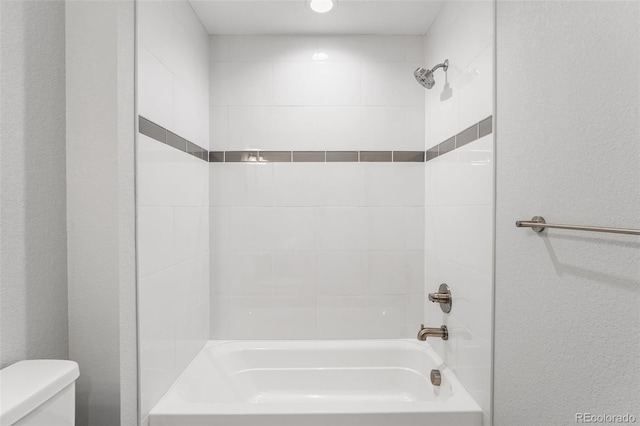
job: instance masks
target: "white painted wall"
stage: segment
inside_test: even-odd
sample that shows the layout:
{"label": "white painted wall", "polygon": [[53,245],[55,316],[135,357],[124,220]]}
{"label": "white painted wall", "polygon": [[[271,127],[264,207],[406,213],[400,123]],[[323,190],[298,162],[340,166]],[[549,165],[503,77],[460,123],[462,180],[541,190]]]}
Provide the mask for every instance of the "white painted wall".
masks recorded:
{"label": "white painted wall", "polygon": [[640,415],[640,245],[638,237],[551,230],[542,235],[514,227],[515,220],[543,214],[549,222],[640,228],[640,50],[640,4],[636,2],[497,2],[497,191],[495,337],[495,425],[575,424],[575,412]]}
{"label": "white painted wall", "polygon": [[1,270],[1,314],[0,369],[22,359],[43,358],[68,359],[66,218],[65,157],[65,74],[64,1],[4,2],[0,4],[0,95],[2,99],[0,112],[1,166],[1,232],[0,236]]}
{"label": "white painted wall", "polygon": [[76,383],[76,425],[137,425],[137,401],[135,271],[134,146],[134,1],[114,2],[66,2],[65,21],[66,58],[67,200],[67,231],[69,310],[69,357],[80,365],[80,376]]}
{"label": "white painted wall", "polygon": [[[425,293],[437,291],[439,283],[448,283],[453,295],[453,307],[451,313],[445,315],[437,304],[425,302],[425,324],[431,328],[445,324],[449,330],[449,340],[431,339],[431,344],[483,409],[485,424],[490,424],[491,408],[491,357],[493,262],[493,198],[494,178],[493,155],[493,135],[488,135],[426,163],[425,229],[426,270]],[[436,85],[430,90],[425,91],[426,149],[431,148],[492,114],[494,69],[493,64],[494,3],[489,1],[459,2],[446,2],[425,38],[425,64],[430,67],[449,59],[450,65],[446,74],[440,69],[435,72]]]}
{"label": "white painted wall", "polygon": [[[146,425],[148,413],[202,347],[209,336],[209,194],[208,163],[141,134],[137,136],[137,221],[140,348],[141,419]],[[208,36],[188,2],[138,1],[138,114],[203,147],[208,147],[209,121],[209,85]]]}
{"label": "white painted wall", "polygon": [[[423,269],[424,163],[287,163],[255,164],[211,163],[210,167],[211,235],[211,338],[256,339],[373,338],[414,337],[422,316]],[[413,70],[423,62],[423,37],[383,36],[212,36],[211,40],[211,150],[424,150],[424,91],[412,78]]]}

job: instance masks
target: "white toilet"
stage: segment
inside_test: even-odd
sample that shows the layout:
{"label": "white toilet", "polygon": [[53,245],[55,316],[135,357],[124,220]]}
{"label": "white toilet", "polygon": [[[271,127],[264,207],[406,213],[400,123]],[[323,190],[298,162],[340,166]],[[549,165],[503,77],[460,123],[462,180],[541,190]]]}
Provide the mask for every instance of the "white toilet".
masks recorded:
{"label": "white toilet", "polygon": [[28,360],[19,362],[0,370],[0,426],[73,426],[75,422],[75,381],[79,375],[78,364],[72,361],[58,360]]}

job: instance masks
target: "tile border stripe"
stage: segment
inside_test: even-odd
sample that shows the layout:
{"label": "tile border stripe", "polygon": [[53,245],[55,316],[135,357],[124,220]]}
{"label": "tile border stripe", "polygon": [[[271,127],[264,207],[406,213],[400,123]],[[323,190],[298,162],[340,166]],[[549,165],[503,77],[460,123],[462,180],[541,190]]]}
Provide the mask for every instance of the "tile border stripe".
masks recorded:
{"label": "tile border stripe", "polygon": [[209,162],[226,162],[230,163],[243,162],[251,163],[284,162],[302,163],[317,162],[325,163],[342,162],[395,162],[399,163],[414,162],[424,162],[425,155],[425,151],[276,151],[249,150],[245,151],[213,151],[209,153]]}
{"label": "tile border stripe", "polygon": [[295,163],[308,162],[392,162],[396,163],[419,162],[427,162],[472,142],[493,132],[493,116],[488,117],[426,151],[279,151],[257,150],[235,151],[209,151],[139,115],[139,132],[149,137],[207,162],[218,163],[256,162],[260,163],[275,162],[291,162]]}
{"label": "tile border stripe", "polygon": [[138,131],[142,134],[181,151],[208,162],[210,156],[207,150],[192,142],[147,119],[142,116],[138,116]]}
{"label": "tile border stripe", "polygon": [[427,162],[447,153],[466,145],[476,140],[492,133],[493,129],[493,116],[490,116],[474,124],[461,132],[449,138],[426,151],[426,157],[425,161]]}

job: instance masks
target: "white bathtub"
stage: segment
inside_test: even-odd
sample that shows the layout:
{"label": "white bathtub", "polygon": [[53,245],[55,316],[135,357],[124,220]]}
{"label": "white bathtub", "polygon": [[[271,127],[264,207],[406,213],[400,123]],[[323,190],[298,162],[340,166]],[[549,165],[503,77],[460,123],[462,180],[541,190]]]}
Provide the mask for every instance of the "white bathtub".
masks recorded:
{"label": "white bathtub", "polygon": [[[482,411],[427,343],[411,340],[363,340],[359,341],[210,341],[150,412],[150,426],[202,426],[206,425],[245,426],[398,426],[430,425],[482,426]],[[441,369],[442,383],[439,387],[432,386],[429,376],[432,369]]]}

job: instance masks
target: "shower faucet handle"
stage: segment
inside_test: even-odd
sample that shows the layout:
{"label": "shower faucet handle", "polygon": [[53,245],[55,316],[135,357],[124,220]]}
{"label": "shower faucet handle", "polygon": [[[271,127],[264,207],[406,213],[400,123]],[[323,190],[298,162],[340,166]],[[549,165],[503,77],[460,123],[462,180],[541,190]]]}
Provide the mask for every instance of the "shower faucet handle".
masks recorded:
{"label": "shower faucet handle", "polygon": [[436,303],[439,303],[441,308],[443,312],[448,313],[451,311],[452,303],[452,297],[451,292],[447,284],[444,283],[440,285],[437,293],[429,293],[428,296],[429,301]]}

